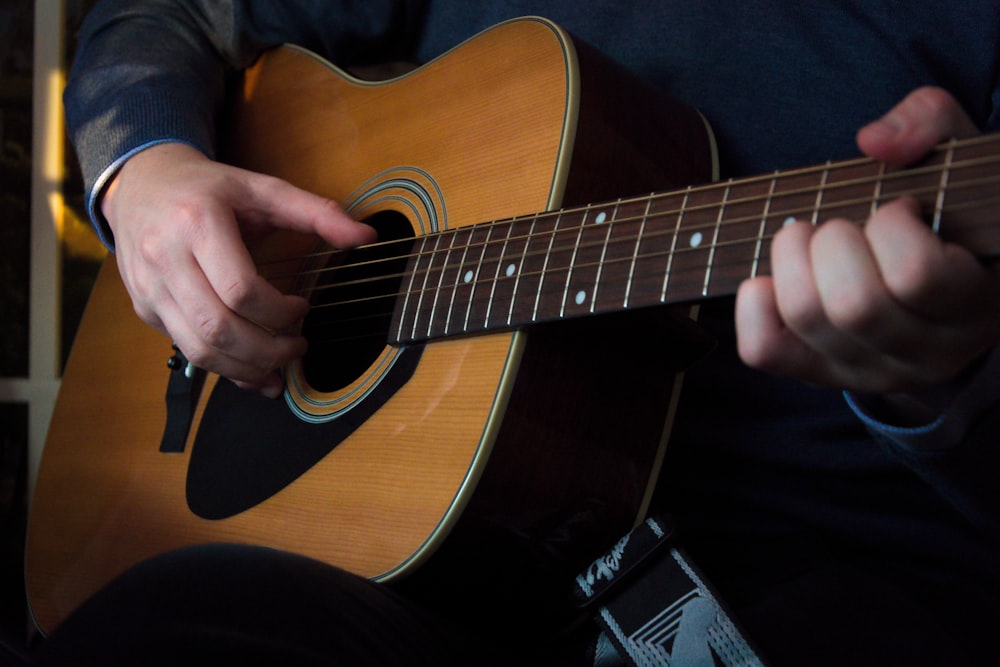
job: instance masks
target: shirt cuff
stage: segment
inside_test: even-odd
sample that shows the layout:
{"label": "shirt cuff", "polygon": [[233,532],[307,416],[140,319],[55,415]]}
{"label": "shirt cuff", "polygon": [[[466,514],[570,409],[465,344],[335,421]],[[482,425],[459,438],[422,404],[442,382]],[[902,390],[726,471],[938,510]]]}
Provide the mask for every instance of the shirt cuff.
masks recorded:
{"label": "shirt cuff", "polygon": [[146,142],[132,149],[115,160],[99,174],[87,197],[86,204],[86,211],[98,235],[99,239],[110,252],[114,253],[115,249],[113,234],[101,210],[100,204],[105,189],[125,162],[135,155],[153,146],[166,143],[183,143],[200,150],[195,144],[184,140],[171,138],[164,138]]}
{"label": "shirt cuff", "polygon": [[926,424],[914,426],[899,426],[891,423],[891,417],[887,417],[879,408],[878,401],[866,401],[864,397],[844,391],[845,398],[850,408],[868,428],[899,446],[916,451],[942,450],[952,448],[961,443],[975,419],[1000,399],[1000,345],[985,358],[978,368],[959,388],[939,416]]}

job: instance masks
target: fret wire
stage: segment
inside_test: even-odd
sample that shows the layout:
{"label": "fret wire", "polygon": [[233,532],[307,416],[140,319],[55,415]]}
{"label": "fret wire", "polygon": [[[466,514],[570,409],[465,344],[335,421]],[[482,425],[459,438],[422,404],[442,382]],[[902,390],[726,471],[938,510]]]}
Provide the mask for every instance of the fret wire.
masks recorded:
{"label": "fret wire", "polygon": [[639,248],[643,238],[653,199],[651,196],[646,202],[646,206],[643,214],[640,220],[640,226],[633,249],[631,265],[629,269],[624,298],[624,306],[626,309],[629,305],[635,270],[638,259]]}
{"label": "fret wire", "polygon": [[507,233],[505,236],[497,262],[497,267],[491,287],[490,292],[490,297],[487,303],[486,313],[483,326],[488,328],[497,285],[499,283],[501,268],[503,266],[509,244],[510,236],[514,226],[514,220],[513,218],[507,226]]}
{"label": "fret wire", "polygon": [[[1000,181],[997,177],[985,177],[980,179],[963,181],[959,184],[952,183],[949,188],[953,193],[964,188],[982,185],[990,185]],[[938,185],[912,190],[907,192],[893,193],[893,197],[905,195],[919,195],[932,193],[936,194],[938,190]],[[837,202],[837,206],[846,208],[869,202],[869,197],[861,197]],[[754,221],[760,219],[757,215],[734,218],[725,222],[729,224]],[[791,216],[807,213],[811,214],[813,206],[790,209],[786,212]],[[658,212],[653,219],[661,219],[677,214],[676,210]],[[616,222],[620,223],[636,222],[644,220],[640,215],[629,218],[622,218]],[[704,230],[714,226],[715,222],[690,228],[695,231]],[[735,200],[731,203],[765,200],[764,196],[758,198]],[[527,235],[513,238],[516,240],[535,237],[535,232],[530,232]],[[667,234],[672,232],[654,232],[648,238]],[[686,210],[690,211],[704,209],[704,206],[692,206]],[[342,267],[331,267],[325,271],[335,271]],[[363,266],[365,263],[351,265],[352,267]],[[388,260],[376,260],[374,263]],[[782,196],[789,193],[778,193]],[[570,209],[565,212],[572,212]],[[646,198],[647,203],[650,198]],[[379,276],[383,278],[388,276]],[[306,274],[310,272],[302,272]]]}
{"label": "fret wire", "polygon": [[719,213],[715,225],[715,230],[709,253],[705,275],[702,290],[702,296],[707,296],[711,273],[719,237],[719,233],[726,206],[726,202],[731,191],[732,180],[731,179],[724,192],[722,202],[719,208]]}
{"label": "fret wire", "polygon": [[830,167],[831,163],[828,161],[821,175],[820,183],[816,190],[816,200],[811,218],[811,223],[814,227],[819,224],[819,212],[822,204],[824,192],[830,171]]}
{"label": "fret wire", "polygon": [[551,257],[552,251],[559,228],[559,224],[562,219],[564,211],[560,211],[560,213],[556,218],[554,224],[553,229],[549,235],[549,240],[548,247],[543,256],[543,265],[539,274],[540,276],[536,292],[535,300],[532,313],[531,321],[536,321],[538,309],[540,303],[542,291],[546,276],[548,264]]}
{"label": "fret wire", "polygon": [[[586,226],[586,221],[588,216],[592,209],[588,206],[584,211],[583,217],[578,227],[576,241],[574,245],[569,264],[562,297],[559,316],[564,318],[565,314],[565,308],[573,272],[577,257],[583,232]],[[553,233],[553,240],[556,234]]]}
{"label": "fret wire", "polygon": [[677,214],[676,221],[670,248],[668,255],[667,265],[661,289],[660,301],[665,303],[668,286],[671,277],[673,261],[677,251],[677,242],[680,235],[680,230],[685,212],[688,204],[691,191],[690,187],[685,190],[683,199],[680,206],[680,210]]}
{"label": "fret wire", "polygon": [[[1000,181],[997,177],[984,177],[978,179],[964,181],[959,185],[954,184],[949,187],[953,192],[964,188],[985,185],[991,185]],[[358,285],[375,280],[379,280],[391,277],[405,277],[405,273],[391,276],[379,276],[374,279],[364,279],[337,284],[341,286]],[[374,264],[388,260],[375,260],[370,262],[366,262],[340,267],[331,267],[326,271],[335,271],[341,268],[355,267]],[[863,198],[838,202],[838,206],[847,207],[868,201],[867,197]],[[937,185],[933,187],[912,191],[908,194],[937,192]],[[757,216],[734,218],[731,222],[745,222],[758,219]],[[514,240],[530,239],[535,236],[533,222],[531,231],[526,235],[514,238]],[[669,231],[659,231],[650,234],[649,238],[674,233]],[[640,216],[618,220],[619,223],[641,220]],[[435,237],[439,238],[441,234],[436,234],[422,237],[423,241],[422,245],[426,245],[426,240]],[[671,210],[663,213],[657,213],[655,218],[663,218],[673,213]],[[803,212],[807,209],[795,209],[787,212],[791,214]],[[690,249],[676,249],[676,253],[686,252]],[[522,255],[522,259],[526,259],[527,244]],[[438,251],[420,251],[425,254],[433,254]],[[757,240],[748,238],[740,242],[752,242]],[[320,291],[327,288],[322,287],[312,291]],[[704,229],[704,225],[691,229]],[[699,207],[690,207],[690,211]],[[955,208],[954,204],[949,208]],[[535,216],[536,219],[541,216]]]}
{"label": "fret wire", "polygon": [[[991,177],[987,177],[985,178],[981,178],[971,182],[972,185],[992,183],[996,180]],[[977,160],[966,161],[969,163],[977,163],[984,164],[989,162],[993,162],[996,160],[989,160],[985,158],[981,158]],[[953,148],[949,153],[949,160],[948,169],[951,169],[955,165],[953,155]],[[410,275],[410,290],[412,293],[412,288],[417,279],[417,275]],[[421,245],[421,253],[426,253],[425,249],[427,244],[426,237],[423,238]],[[970,182],[964,182],[961,187],[970,187]],[[869,179],[853,179],[857,182],[863,182]],[[950,177],[950,172],[947,174],[942,174],[942,178]],[[912,175],[912,170],[909,172],[901,172],[905,175]],[[507,236],[510,237],[512,229],[508,228],[508,232]],[[428,278],[426,274],[424,283],[426,287]],[[846,205],[850,202],[840,202],[839,205]],[[550,239],[550,248],[554,242],[554,239]],[[404,326],[402,319],[400,322],[400,327]],[[876,184],[882,183],[877,179],[875,179]],[[408,293],[406,302],[408,305],[409,295]],[[921,192],[925,189],[918,189],[917,192]],[[648,209],[649,200],[647,200],[647,213]],[[662,217],[664,214],[658,214],[658,217]],[[646,220],[643,220],[643,227],[646,223]],[[535,226],[533,222],[532,227],[532,231]],[[525,247],[525,255],[527,252],[527,247]],[[857,201],[865,201],[863,198]],[[674,240],[674,244],[676,244],[676,237]],[[423,298],[423,294],[421,294],[421,301]],[[768,200],[768,205],[770,205],[770,200]],[[939,198],[941,195],[940,190],[939,192]],[[419,304],[417,313],[419,313]],[[400,328],[400,334],[403,330]],[[423,291],[424,291],[428,288],[425,287]],[[335,266],[332,270],[336,270]],[[439,246],[439,239],[437,243]],[[760,241],[758,238],[758,244]],[[416,321],[414,323],[416,326]]]}
{"label": "fret wire", "polygon": [[[995,177],[986,177],[981,179],[965,181],[958,185],[949,186],[953,191],[966,187],[991,184],[998,181]],[[869,201],[870,197],[863,197],[836,202],[836,206],[845,208],[864,203]],[[930,193],[937,193],[939,186],[935,185],[927,188],[916,189],[902,194],[918,195]],[[800,213],[810,213],[814,210],[811,206],[794,209],[790,209],[787,213],[793,216]],[[759,219],[757,215],[734,218],[727,222],[732,223],[753,221]],[[303,272],[298,275],[305,275],[311,273],[322,273],[328,271],[335,271],[341,268],[349,268],[345,266]],[[663,218],[676,214],[677,210],[670,210],[655,214],[654,219]],[[729,204],[749,202],[767,199],[764,197],[735,200]],[[630,218],[622,218],[616,222],[622,223],[641,220],[639,216]],[[704,230],[715,223],[708,223],[704,225],[690,228],[694,230]],[[532,232],[524,236],[513,238],[517,240],[531,237],[535,234]],[[695,206],[688,209],[690,211],[704,209],[704,206]],[[790,191],[781,193],[777,196],[785,196],[793,193]],[[360,263],[349,266],[354,267],[362,266],[366,263]],[[388,260],[375,260],[367,263],[376,263]],[[572,212],[571,209],[564,212]],[[646,198],[647,203],[650,198]]]}
{"label": "fret wire", "polygon": [[438,302],[444,285],[444,280],[449,264],[449,259],[454,248],[454,244],[458,233],[462,230],[455,230],[454,232],[446,235],[442,234],[441,239],[448,235],[449,239],[448,249],[445,252],[438,280],[438,285],[434,292],[427,324],[427,333],[429,336],[432,330],[436,315]]}
{"label": "fret wire", "polygon": [[[399,323],[397,334],[397,338],[402,338],[405,315],[408,311],[408,307],[411,296],[413,292],[413,284],[418,274],[417,269],[420,261],[424,255],[422,252],[415,254],[413,265],[414,269],[411,273],[409,286],[405,292],[405,296],[403,306],[400,312]],[[421,248],[425,247],[429,237],[423,236],[421,243]]]}
{"label": "fret wire", "polygon": [[535,215],[532,219],[528,234],[526,235],[524,247],[521,252],[521,260],[518,266],[519,270],[515,272],[516,277],[511,297],[511,302],[508,311],[507,324],[510,325],[513,317],[513,311],[517,298],[517,291],[520,285],[520,281],[527,257],[527,252],[530,241],[534,235],[534,230],[538,220],[539,216]]}
{"label": "fret wire", "polygon": [[948,145],[948,150],[946,154],[944,166],[942,170],[937,199],[935,203],[935,210],[931,227],[937,235],[940,231],[940,224],[946,190],[950,176],[950,167],[953,157],[956,140],[952,139]]}
{"label": "fret wire", "polygon": [[603,271],[605,265],[608,247],[617,217],[620,206],[621,199],[620,197],[613,207],[611,218],[605,226],[607,230],[597,267],[594,288],[594,292],[590,307],[590,312],[593,313],[595,309],[598,295],[602,281]]}
{"label": "fret wire", "polygon": [[411,336],[415,339],[420,314],[424,296],[427,290],[427,283],[431,275],[430,267],[432,267],[434,259],[437,255],[437,251],[443,234],[436,234],[434,249],[430,255],[430,266],[424,275],[423,287],[421,288],[419,297],[414,314],[413,326]]}
{"label": "fret wire", "polygon": [[[852,187],[872,182],[881,188],[882,182],[935,172],[943,167],[933,165],[908,169],[897,172],[885,173],[884,165],[868,158],[859,158],[832,164],[834,169],[847,169],[868,164],[878,167],[879,171],[875,176],[861,178],[835,183],[833,187]],[[1000,140],[1000,135],[986,135],[979,137],[955,142],[953,147],[939,147],[934,152],[941,153],[947,150],[954,150]],[[991,164],[1000,161],[1000,155],[969,158],[949,164],[949,169],[973,167]],[[782,178],[816,172],[829,168],[825,165],[781,172]],[[258,267],[295,261],[305,257],[319,257],[340,251],[334,250],[263,263]],[[773,178],[773,175],[738,179],[740,184],[748,184],[762,181],[767,178]],[[690,186],[686,189],[697,192],[720,188],[719,183],[696,187]],[[799,190],[784,192],[780,196],[788,196],[810,192],[811,188],[803,188]],[[677,195],[680,191],[658,193],[652,198],[660,199]],[[735,200],[730,204],[752,203],[762,197],[749,197],[741,200]],[[631,203],[649,199],[649,196],[618,200],[623,203]],[[702,205],[691,210],[715,208],[711,205]],[[851,202],[842,202],[842,204],[865,202],[868,198]],[[677,211],[665,211],[659,215],[672,215]],[[493,221],[485,224],[495,224],[503,221]],[[544,215],[557,215],[557,211]],[[288,277],[275,275],[275,279]],[[368,247],[381,245],[377,243]],[[914,194],[923,190],[909,193]],[[324,272],[320,268],[317,272]]]}
{"label": "fret wire", "polygon": [[[463,275],[462,270],[465,266],[466,261],[469,249],[471,247],[472,231],[469,229],[469,236],[470,242],[466,243],[462,251],[462,257],[456,269],[455,283],[452,287],[452,291],[448,306],[444,329],[445,335],[449,330],[450,324],[458,288]],[[462,230],[456,230],[456,234],[452,235],[452,245],[446,254],[445,266],[447,267],[448,261],[448,257],[450,257],[457,234]],[[442,287],[444,278],[445,271],[443,268],[441,279]],[[436,309],[437,294],[435,297],[435,307]],[[432,308],[432,322],[434,311]]]}
{"label": "fret wire", "polygon": [[883,178],[886,172],[886,163],[883,162],[879,163],[879,168],[877,176],[874,180],[874,190],[869,215],[874,215],[879,206],[882,193]]}
{"label": "fret wire", "polygon": [[[967,209],[985,204],[985,205],[992,206],[1000,204],[1000,194],[998,196],[975,202],[967,202],[962,204],[949,206],[949,210],[958,210]],[[400,296],[401,294],[394,295],[383,295],[376,297],[369,297],[358,299],[353,299],[341,301],[337,303],[323,304],[316,306],[318,308],[369,301],[379,298],[384,298],[387,296]],[[739,239],[718,244],[721,246],[728,246],[737,245],[743,243],[751,242],[751,239]],[[649,257],[666,254],[670,254],[661,252],[645,256]],[[774,234],[765,236],[765,240],[773,239]],[[681,249],[676,252],[684,252],[686,249]],[[620,259],[616,261],[629,261],[625,259]],[[508,320],[508,326],[512,320]],[[403,339],[402,334],[398,338]]]}
{"label": "fret wire", "polygon": [[770,208],[773,194],[775,190],[778,178],[776,171],[770,182],[769,193],[765,201],[764,208],[755,245],[754,256],[750,278],[756,278],[758,272],[762,246],[768,218],[770,214]]}
{"label": "fret wire", "polygon": [[[489,247],[493,231],[497,228],[497,225],[492,225],[487,227],[487,234],[486,238],[481,244],[482,248],[472,283],[465,315],[462,326],[464,331],[468,331],[471,314],[472,306],[475,301],[475,296],[477,288],[480,282],[479,277],[482,270],[487,248]],[[498,272],[499,270],[500,262],[498,258]]]}
{"label": "fret wire", "polygon": [[[867,163],[879,166],[880,172],[876,176],[861,178],[835,183],[833,187],[852,187],[871,182],[879,186],[881,193],[881,186],[884,181],[889,181],[910,176],[937,172],[941,167],[930,167],[920,170],[914,169],[884,174],[884,165],[870,160],[859,159],[851,164]],[[981,158],[952,163],[950,169],[980,166],[995,163],[1000,160],[1000,156]],[[662,199],[671,196],[676,196],[679,192],[672,192],[621,200],[624,203]],[[809,187],[780,193],[779,196],[791,196],[807,193],[814,189]],[[838,202],[838,206],[847,206],[859,204],[869,201],[867,197]],[[937,193],[937,186],[930,188],[917,189],[903,194],[917,195],[932,192]],[[730,204],[752,203],[764,198],[759,196],[733,200]],[[310,273],[322,273],[328,271],[337,270],[338,266],[325,269],[317,269],[292,275],[306,275]],[[714,205],[701,205],[689,208],[689,211],[694,211],[714,208]],[[980,184],[988,184],[990,180],[984,181],[963,182],[958,187]],[[664,211],[656,215],[663,217],[675,214],[677,211]],[[699,192],[707,189],[690,186],[686,189],[691,192]],[[790,215],[812,210],[803,208],[789,211]],[[309,256],[313,257],[332,254],[340,251],[330,251],[326,253],[317,253]],[[269,264],[286,263],[293,260],[286,259],[274,261]],[[539,216],[548,215],[556,215],[561,212],[541,213]],[[785,178],[794,172],[783,172],[780,177]],[[734,219],[734,221],[744,222],[755,218]],[[280,275],[273,278],[277,279],[292,277],[288,275]],[[573,209],[565,209],[564,212],[573,212]],[[749,181],[762,180],[763,176],[758,178]],[[375,247],[382,244],[373,244],[368,247]],[[496,221],[488,224],[496,224],[503,221]],[[749,182],[741,179],[740,184]],[[625,222],[630,219],[623,219],[619,222]],[[877,205],[877,201],[872,201],[873,205]]]}

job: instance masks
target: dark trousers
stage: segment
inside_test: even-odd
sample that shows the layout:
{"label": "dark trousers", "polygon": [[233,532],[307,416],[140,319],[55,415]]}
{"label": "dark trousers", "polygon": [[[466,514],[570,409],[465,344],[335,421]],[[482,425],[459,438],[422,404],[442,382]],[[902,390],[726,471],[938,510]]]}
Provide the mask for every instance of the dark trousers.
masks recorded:
{"label": "dark trousers", "polygon": [[520,664],[510,658],[513,645],[476,628],[473,609],[466,625],[439,617],[388,588],[307,558],[258,547],[230,545],[210,545],[175,551],[134,567],[88,601],[59,627],[43,646],[38,664],[125,665],[187,665],[216,664],[396,666]]}

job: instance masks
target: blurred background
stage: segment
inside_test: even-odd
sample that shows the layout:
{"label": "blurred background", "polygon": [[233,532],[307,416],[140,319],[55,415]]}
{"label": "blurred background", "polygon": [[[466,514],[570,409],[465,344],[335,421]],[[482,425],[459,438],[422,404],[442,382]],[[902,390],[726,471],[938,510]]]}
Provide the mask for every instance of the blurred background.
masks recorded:
{"label": "blurred background", "polygon": [[0,645],[12,653],[23,649],[32,638],[32,625],[24,594],[24,541],[31,489],[63,366],[73,342],[74,333],[105,252],[84,217],[82,187],[73,152],[67,142],[62,121],[61,92],[79,24],[94,0],[1,0],[0,5]]}

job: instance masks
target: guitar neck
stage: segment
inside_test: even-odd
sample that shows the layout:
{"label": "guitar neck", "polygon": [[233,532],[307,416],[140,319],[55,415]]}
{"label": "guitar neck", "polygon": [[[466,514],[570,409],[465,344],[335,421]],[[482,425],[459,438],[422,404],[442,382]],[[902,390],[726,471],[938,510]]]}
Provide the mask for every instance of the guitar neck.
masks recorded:
{"label": "guitar neck", "polygon": [[416,240],[390,332],[396,343],[521,326],[539,322],[732,295],[744,279],[770,274],[769,243],[778,230],[793,219],[816,223],[835,217],[863,223],[881,203],[906,195],[918,199],[932,228],[946,240],[960,244],[986,259],[1000,255],[991,215],[1000,201],[997,183],[1000,178],[999,135],[941,144],[919,165],[906,170],[890,170],[882,163],[863,158],[755,177],[482,224],[425,236]]}

